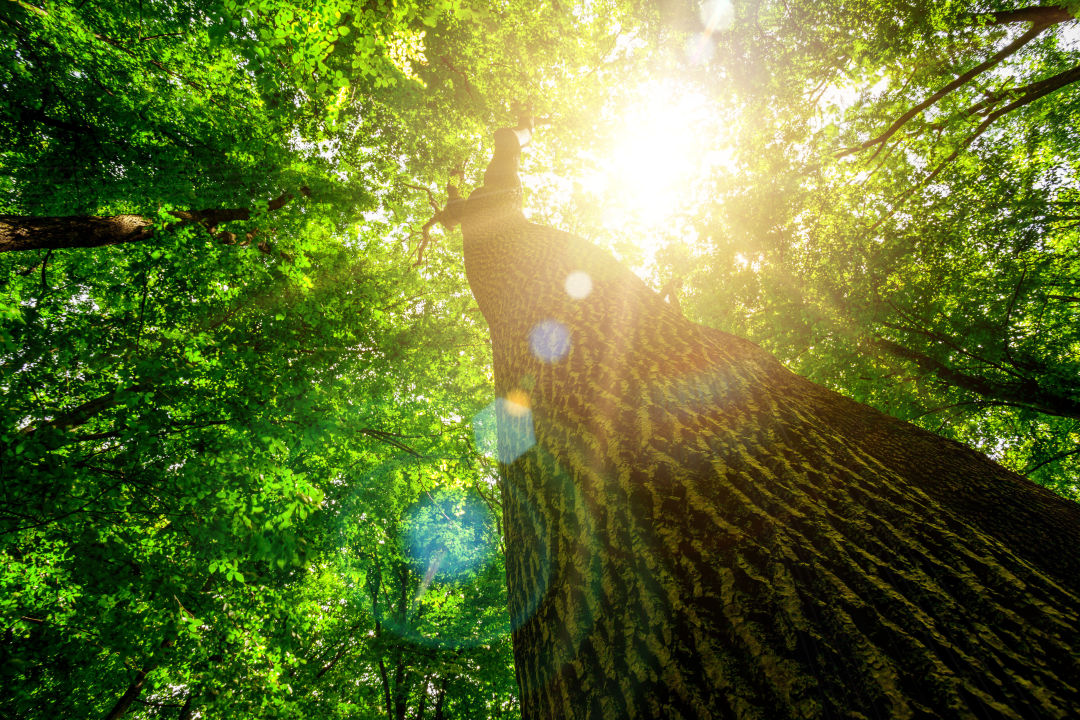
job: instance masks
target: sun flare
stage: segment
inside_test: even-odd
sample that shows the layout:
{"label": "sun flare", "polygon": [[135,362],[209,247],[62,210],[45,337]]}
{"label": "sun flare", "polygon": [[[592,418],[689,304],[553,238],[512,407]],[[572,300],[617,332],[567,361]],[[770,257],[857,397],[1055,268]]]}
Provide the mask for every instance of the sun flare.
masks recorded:
{"label": "sun flare", "polygon": [[681,233],[678,215],[691,211],[711,173],[730,167],[733,155],[729,139],[721,126],[720,115],[713,101],[692,85],[670,82],[646,82],[630,96],[630,100],[618,113],[621,118],[616,132],[605,146],[605,153],[597,155],[593,170],[580,179],[581,187],[603,207],[602,224],[610,232],[633,231],[640,236],[634,243],[649,257],[661,246]]}

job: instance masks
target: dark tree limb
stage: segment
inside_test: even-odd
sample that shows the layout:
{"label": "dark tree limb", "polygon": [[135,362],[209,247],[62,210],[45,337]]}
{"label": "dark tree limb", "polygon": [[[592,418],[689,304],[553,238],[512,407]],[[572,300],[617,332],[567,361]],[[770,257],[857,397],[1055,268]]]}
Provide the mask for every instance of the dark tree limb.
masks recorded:
{"label": "dark tree limb", "polygon": [[448,68],[452,72],[460,77],[462,80],[464,88],[472,100],[477,100],[475,89],[467,74],[459,68],[445,55],[441,55],[439,58],[441,64]]}
{"label": "dark tree limb", "polygon": [[94,247],[146,240],[154,234],[153,221],[138,215],[42,217],[0,215],[0,252],[83,247]]}
{"label": "dark tree limb", "polygon": [[953,386],[975,393],[985,398],[1007,402],[1050,415],[1080,419],[1080,402],[1059,394],[1048,392],[1029,381],[1013,385],[998,383],[948,367],[942,362],[926,354],[885,339],[875,338],[868,340],[868,344],[895,357],[912,362],[922,370]]}
{"label": "dark tree limb", "polygon": [[345,654],[349,648],[348,642],[345,642],[334,656],[316,672],[315,678],[320,678],[332,669]]}
{"label": "dark tree limb", "polygon": [[141,669],[136,674],[134,679],[125,692],[105,717],[105,720],[118,720],[123,716],[138,697],[142,690],[149,669]]}
{"label": "dark tree limb", "polygon": [[[39,217],[31,216],[0,215],[0,253],[40,249],[60,249],[86,247],[97,247],[143,241],[156,237],[163,232],[197,224],[212,231],[217,226],[227,222],[251,220],[255,212],[247,208],[184,210],[170,212],[177,222],[157,227],[153,220],[140,215]],[[268,211],[272,212],[286,205],[293,197],[290,193],[283,193],[268,203]],[[311,193],[305,186],[300,192],[306,196]]]}
{"label": "dark tree limb", "polygon": [[682,314],[682,310],[679,298],[679,293],[682,288],[685,278],[682,276],[672,276],[669,280],[660,290],[658,294],[667,301]]}
{"label": "dark tree limb", "polygon": [[1062,6],[1052,5],[1048,6],[1034,6],[1004,11],[1000,11],[978,15],[974,17],[988,19],[991,24],[1008,24],[1029,22],[1046,27],[1056,24],[1071,21],[1076,19],[1070,11]]}
{"label": "dark tree limb", "polygon": [[[147,676],[157,665],[156,661],[152,660],[142,669],[138,670],[133,680],[124,693],[107,714],[104,720],[118,720],[125,715],[129,708],[134,703],[141,693]],[[172,646],[173,642],[169,639],[165,639],[161,644],[161,649],[166,649]]]}
{"label": "dark tree limb", "polygon": [[983,356],[971,352],[954,339],[945,334],[925,329],[919,326],[920,321],[902,308],[891,301],[888,303],[896,313],[912,324],[910,325],[881,321],[881,325],[898,331],[920,335],[929,339],[935,343],[941,344],[979,363],[990,366],[1006,374],[1011,375],[1022,381],[1028,378],[1017,370],[1003,365]]}
{"label": "dark tree limb", "polygon": [[[1013,111],[1075,83],[1080,80],[1080,65],[1055,75],[1013,90],[1009,94],[1017,99],[986,116],[971,134],[966,138],[924,178],[900,194],[893,203],[893,209],[871,226],[870,230],[874,231],[895,214],[906,200],[918,190],[927,186],[948,166],[977,139],[983,135],[994,122]],[[983,103],[968,108],[967,114],[975,114]]]}
{"label": "dark tree limb", "polygon": [[[406,187],[425,192],[434,213],[421,228],[421,241],[416,250],[416,260],[413,266],[418,267],[423,265],[423,255],[430,242],[430,231],[436,224],[440,224],[449,229],[455,227],[460,221],[458,212],[463,199],[458,187],[452,182],[447,182],[447,194],[448,200],[445,206],[441,207],[430,189],[421,186],[406,184]],[[463,172],[462,168],[457,168],[451,172],[451,178],[460,178]]]}
{"label": "dark tree limb", "polygon": [[1040,468],[1052,463],[1074,455],[1080,454],[1080,448],[1076,448],[1071,450],[1055,454],[1050,457],[1027,467],[1020,472],[1025,475],[1029,474]]}
{"label": "dark tree limb", "polygon": [[[910,109],[894,121],[883,133],[860,144],[837,153],[837,157],[842,157],[862,151],[874,146],[884,144],[916,116],[936,103],[947,95],[998,64],[1021,49],[1045,30],[1046,26],[1036,24],[990,58],[960,75],[927,98]],[[874,156],[881,151],[880,147]]]}
{"label": "dark tree limb", "polygon": [[98,397],[85,402],[51,420],[22,429],[23,434],[31,435],[45,427],[60,431],[66,430],[84,424],[93,417],[116,404],[121,393],[135,393],[149,391],[152,386],[147,382],[141,382],[120,390],[114,390]]}
{"label": "dark tree limb", "polygon": [[19,117],[29,119],[56,129],[62,130],[71,134],[87,136],[97,140],[99,133],[95,128],[61,119],[52,117],[39,109],[26,106],[15,102],[14,107]]}
{"label": "dark tree limb", "polygon": [[399,449],[417,458],[422,458],[424,455],[413,448],[398,440],[394,433],[379,430],[370,428],[362,428],[360,432]]}
{"label": "dark tree limb", "polygon": [[192,703],[193,698],[193,694],[189,693],[182,707],[178,716],[178,720],[191,720],[194,710]]}

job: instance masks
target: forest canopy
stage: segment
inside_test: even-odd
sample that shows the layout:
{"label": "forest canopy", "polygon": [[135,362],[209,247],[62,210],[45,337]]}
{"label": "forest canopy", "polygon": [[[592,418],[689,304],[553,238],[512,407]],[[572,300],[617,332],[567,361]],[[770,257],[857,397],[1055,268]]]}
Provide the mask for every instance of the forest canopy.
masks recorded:
{"label": "forest canopy", "polygon": [[465,278],[460,232],[425,225],[445,201],[450,180],[465,192],[481,183],[494,128],[515,124],[514,104],[530,101],[540,124],[522,169],[528,215],[607,248],[691,319],[756,342],[798,373],[878,409],[974,447],[1063,496],[1080,499],[1080,25],[1075,4],[760,1],[568,2],[126,1],[107,3],[17,0],[0,5],[0,673],[0,702],[15,718],[72,717],[488,718],[520,716],[509,636],[489,336]]}

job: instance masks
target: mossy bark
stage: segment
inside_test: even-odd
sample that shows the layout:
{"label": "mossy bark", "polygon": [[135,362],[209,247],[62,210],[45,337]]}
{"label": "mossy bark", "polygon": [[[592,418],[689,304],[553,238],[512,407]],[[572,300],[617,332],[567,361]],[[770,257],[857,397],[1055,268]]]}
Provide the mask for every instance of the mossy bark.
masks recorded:
{"label": "mossy bark", "polygon": [[471,288],[490,327],[500,408],[501,475],[515,659],[524,718],[1067,718],[1080,703],[1080,507],[1000,467],[975,451],[884,415],[791,374],[760,347],[689,321],[613,259],[577,237],[529,223],[519,212],[515,152],[501,152],[464,214],[465,260]]}

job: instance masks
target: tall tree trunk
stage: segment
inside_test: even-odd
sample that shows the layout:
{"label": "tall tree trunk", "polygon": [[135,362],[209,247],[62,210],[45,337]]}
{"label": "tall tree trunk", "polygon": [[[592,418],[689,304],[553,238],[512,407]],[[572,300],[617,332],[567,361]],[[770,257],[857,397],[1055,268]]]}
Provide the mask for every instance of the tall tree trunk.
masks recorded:
{"label": "tall tree trunk", "polygon": [[191,720],[194,714],[194,710],[192,702],[194,694],[189,692],[182,707],[181,708],[178,716],[178,720]]}
{"label": "tall tree trunk", "polygon": [[[404,646],[399,641],[395,648],[394,702],[393,717],[397,720],[405,720],[407,708],[409,677]],[[402,562],[397,568],[400,589],[396,614],[396,619],[399,627],[404,627],[408,619],[409,599],[409,568]]]}
{"label": "tall tree trunk", "polygon": [[381,656],[377,662],[379,670],[387,716],[388,720],[396,720],[394,713],[394,706],[391,699],[391,691],[389,679],[384,660]]}
{"label": "tall tree trunk", "polygon": [[117,720],[125,715],[127,711],[141,693],[149,669],[142,669],[137,671],[135,677],[124,693],[106,715],[104,720]]}
{"label": "tall tree trunk", "polygon": [[416,712],[414,716],[414,720],[423,720],[426,709],[427,697],[430,680],[430,674],[424,676],[419,687],[419,695]]}
{"label": "tall tree trunk", "polygon": [[472,195],[462,213],[468,281],[491,330],[494,357],[510,612],[523,718],[1067,717],[1080,701],[1080,507],[1002,468],[978,453],[837,395],[789,372],[765,351],[741,339],[689,322],[613,259],[575,236],[528,223],[520,213],[516,146],[502,130],[483,188]]}

